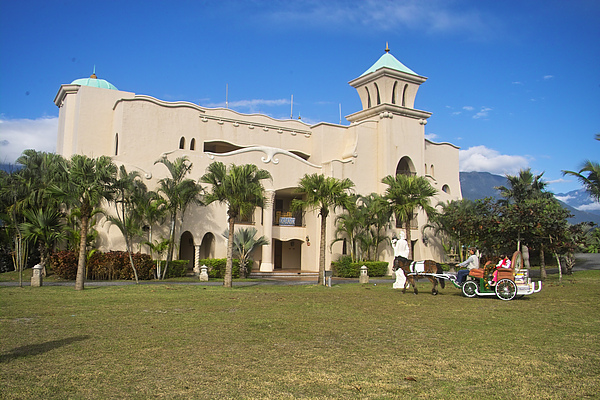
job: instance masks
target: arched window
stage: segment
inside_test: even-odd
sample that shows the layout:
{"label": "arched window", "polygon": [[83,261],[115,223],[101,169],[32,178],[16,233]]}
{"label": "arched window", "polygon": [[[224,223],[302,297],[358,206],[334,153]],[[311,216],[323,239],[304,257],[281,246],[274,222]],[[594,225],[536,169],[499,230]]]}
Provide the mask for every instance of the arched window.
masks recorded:
{"label": "arched window", "polygon": [[407,83],[404,87],[402,97],[402,106],[405,107],[406,105],[406,97],[408,86],[408,84]]}
{"label": "arched window", "polygon": [[432,177],[435,176],[434,171],[434,165],[432,164],[430,168],[430,174]]}
{"label": "arched window", "polygon": [[450,188],[446,183],[444,186],[443,184],[442,190],[444,193],[451,194]]}
{"label": "arched window", "polygon": [[428,173],[428,167],[426,163],[425,166],[425,172],[424,170],[426,176]]}
{"label": "arched window", "polygon": [[183,137],[181,137],[179,144],[179,149],[184,149],[185,147],[185,138]]}
{"label": "arched window", "polygon": [[190,143],[190,150],[195,150],[195,138],[192,138],[191,142]]}
{"label": "arched window", "polygon": [[116,133],[115,136],[115,150],[114,154],[115,156],[118,155],[118,133]]}
{"label": "arched window", "polygon": [[410,157],[406,156],[402,158],[401,158],[397,165],[396,172],[397,176],[398,174],[409,175],[416,175],[414,165]]}
{"label": "arched window", "polygon": [[370,108],[371,106],[371,101],[370,94],[368,90],[369,89],[365,87],[367,94],[367,108]]}
{"label": "arched window", "polygon": [[376,89],[377,99],[377,105],[381,104],[380,95],[379,89],[376,83],[374,83]]}
{"label": "arched window", "polygon": [[397,83],[399,82],[394,82],[392,93],[392,104],[396,104],[396,91]]}

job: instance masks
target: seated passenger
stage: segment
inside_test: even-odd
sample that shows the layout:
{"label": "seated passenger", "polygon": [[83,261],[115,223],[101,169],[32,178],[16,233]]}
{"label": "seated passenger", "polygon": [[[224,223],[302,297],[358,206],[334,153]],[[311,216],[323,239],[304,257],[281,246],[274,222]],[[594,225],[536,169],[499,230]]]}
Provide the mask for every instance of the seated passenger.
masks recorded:
{"label": "seated passenger", "polygon": [[505,268],[507,269],[511,267],[511,262],[508,257],[508,256],[504,255],[500,255],[500,260],[496,266],[496,268],[493,274],[493,279],[489,283],[490,286],[494,286],[497,284],[498,278],[498,270],[501,268]]}

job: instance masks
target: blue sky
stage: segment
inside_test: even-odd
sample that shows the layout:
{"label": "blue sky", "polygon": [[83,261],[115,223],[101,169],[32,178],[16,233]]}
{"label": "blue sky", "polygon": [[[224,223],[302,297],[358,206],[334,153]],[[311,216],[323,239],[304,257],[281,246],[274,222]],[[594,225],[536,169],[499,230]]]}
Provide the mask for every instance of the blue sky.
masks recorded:
{"label": "blue sky", "polygon": [[521,167],[543,174],[553,192],[563,193],[580,188],[576,181],[561,174],[564,169],[576,170],[585,159],[600,160],[600,142],[593,140],[600,129],[600,2],[593,0],[548,1],[422,0],[394,1],[151,1],[18,1],[0,0],[0,162],[13,162],[25,147],[52,152],[55,148],[58,109],[52,102],[61,85],[90,75],[95,65],[97,76],[114,84],[119,89],[171,101],[188,101],[209,107],[224,106],[227,86],[229,107],[244,113],[264,113],[277,118],[290,118],[292,94],[294,117],[309,123],[340,121],[340,103],[343,117],[361,109],[357,92],[346,83],[362,74],[383,54],[387,41],[393,55],[416,73],[429,78],[418,91],[415,107],[434,113],[426,126],[426,134],[432,141],[453,143],[461,148],[461,170],[516,174]]}

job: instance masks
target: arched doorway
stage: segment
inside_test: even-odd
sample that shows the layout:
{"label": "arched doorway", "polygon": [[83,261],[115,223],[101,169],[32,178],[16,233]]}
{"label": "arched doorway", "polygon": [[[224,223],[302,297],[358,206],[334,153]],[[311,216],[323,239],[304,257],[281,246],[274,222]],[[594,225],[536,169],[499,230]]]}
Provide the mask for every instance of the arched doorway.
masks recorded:
{"label": "arched doorway", "polygon": [[181,236],[180,240],[179,253],[179,260],[188,260],[188,270],[192,270],[194,266],[194,254],[195,256],[194,240],[193,236],[189,231],[185,231]]}
{"label": "arched doorway", "polygon": [[209,232],[204,235],[200,246],[199,255],[200,259],[214,258],[215,242],[215,236]]}
{"label": "arched doorway", "polygon": [[301,261],[302,241],[296,239],[292,239],[287,241],[283,241],[276,239],[274,241],[274,269],[279,270],[301,270]]}

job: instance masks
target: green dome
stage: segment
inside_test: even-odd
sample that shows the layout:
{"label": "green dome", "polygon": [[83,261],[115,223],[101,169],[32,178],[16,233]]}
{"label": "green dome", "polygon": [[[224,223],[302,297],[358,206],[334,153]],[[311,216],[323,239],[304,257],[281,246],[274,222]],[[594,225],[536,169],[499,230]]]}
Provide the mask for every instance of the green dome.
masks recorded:
{"label": "green dome", "polygon": [[97,79],[95,73],[88,78],[82,78],[74,80],[71,84],[101,88],[113,90],[118,90],[114,85],[107,81],[103,79]]}
{"label": "green dome", "polygon": [[400,62],[394,56],[389,53],[389,49],[386,49],[386,53],[374,64],[360,76],[363,76],[376,71],[382,68],[387,68],[410,74],[417,75],[417,74]]}

